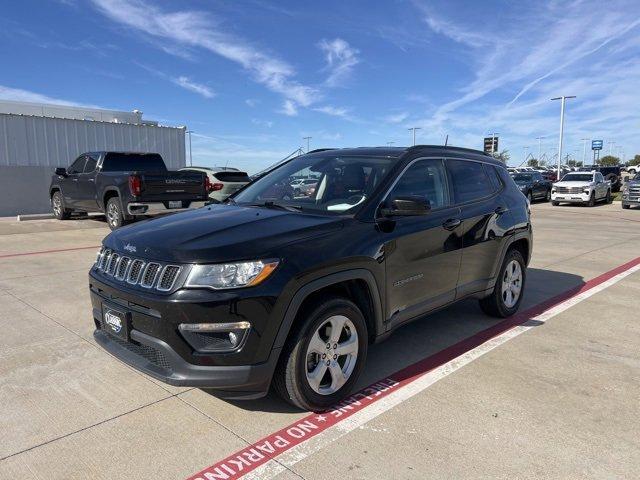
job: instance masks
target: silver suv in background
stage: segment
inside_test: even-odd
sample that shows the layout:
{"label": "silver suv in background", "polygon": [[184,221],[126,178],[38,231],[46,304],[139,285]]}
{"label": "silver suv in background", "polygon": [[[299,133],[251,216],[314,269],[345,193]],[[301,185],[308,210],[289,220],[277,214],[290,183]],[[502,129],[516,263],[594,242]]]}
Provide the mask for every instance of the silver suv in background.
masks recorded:
{"label": "silver suv in background", "polygon": [[570,172],[563,176],[560,182],[554,183],[551,192],[552,205],[556,206],[563,202],[570,203],[578,203],[590,206],[594,206],[596,202],[603,200],[610,204],[612,200],[611,193],[611,186],[610,182],[605,180],[601,172],[594,171],[589,172]]}
{"label": "silver suv in background", "polygon": [[635,175],[635,176],[625,183],[622,189],[622,209],[628,209],[632,206],[640,206],[640,173]]}
{"label": "silver suv in background", "polygon": [[180,169],[180,171],[186,171],[203,172],[208,176],[211,187],[209,198],[217,202],[221,202],[251,181],[247,173],[231,167],[205,167],[191,166]]}

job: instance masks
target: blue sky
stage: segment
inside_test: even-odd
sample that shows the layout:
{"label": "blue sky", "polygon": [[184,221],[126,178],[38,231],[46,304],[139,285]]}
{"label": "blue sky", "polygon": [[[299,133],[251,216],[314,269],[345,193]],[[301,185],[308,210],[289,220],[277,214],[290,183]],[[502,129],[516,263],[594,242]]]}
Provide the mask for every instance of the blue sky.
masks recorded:
{"label": "blue sky", "polygon": [[605,139],[605,150],[628,157],[640,152],[640,4],[637,0],[508,2],[504,1],[331,1],[315,2],[252,0],[240,1],[192,0],[28,0],[4,3],[0,24],[0,98],[97,106],[124,110],[141,109],[147,118],[192,129],[194,164],[210,165],[226,163],[254,172],[303,146],[302,137],[312,136],[311,147],[410,144],[409,127],[418,126],[417,142],[441,144],[447,134],[450,144],[481,149],[484,135],[495,130],[516,165],[530,152],[537,156],[539,140],[542,136],[542,152],[549,156],[556,152],[560,105],[549,98],[565,94],[579,97],[568,102],[565,130],[565,152],[581,160],[583,139]]}

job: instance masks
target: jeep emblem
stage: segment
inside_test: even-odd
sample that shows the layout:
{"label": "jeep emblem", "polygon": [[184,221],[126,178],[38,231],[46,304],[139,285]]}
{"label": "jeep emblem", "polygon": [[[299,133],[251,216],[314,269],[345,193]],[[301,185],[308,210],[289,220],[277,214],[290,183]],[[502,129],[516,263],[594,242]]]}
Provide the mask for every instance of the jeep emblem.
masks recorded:
{"label": "jeep emblem", "polygon": [[132,253],[136,253],[137,249],[134,245],[128,244],[127,244],[122,248],[125,248],[123,249]]}
{"label": "jeep emblem", "polygon": [[119,333],[122,328],[122,321],[120,317],[109,311],[105,313],[105,323],[110,326],[110,327],[114,333]]}

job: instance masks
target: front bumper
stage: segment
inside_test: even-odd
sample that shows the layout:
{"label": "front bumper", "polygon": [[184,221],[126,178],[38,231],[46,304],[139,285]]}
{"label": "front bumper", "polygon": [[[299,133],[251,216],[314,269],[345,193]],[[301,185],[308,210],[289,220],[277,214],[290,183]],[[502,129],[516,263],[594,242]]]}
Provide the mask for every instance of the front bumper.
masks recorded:
{"label": "front bumper", "polygon": [[208,202],[204,201],[193,201],[191,202],[182,202],[183,204],[188,203],[188,206],[177,208],[168,208],[164,202],[132,202],[127,205],[127,213],[130,215],[156,215],[166,213],[178,212],[196,208],[201,208]]}
{"label": "front bumper", "polygon": [[136,330],[131,331],[131,343],[106,333],[103,329],[95,329],[94,336],[96,342],[121,361],[150,376],[171,385],[178,386],[185,386],[215,389],[219,395],[228,398],[259,398],[267,394],[280,351],[279,349],[273,350],[267,362],[255,365],[229,366],[206,366],[190,364],[177,354],[166,342]]}
{"label": "front bumper", "polygon": [[626,194],[627,195],[622,195],[621,202],[622,200],[622,205],[636,206],[640,206],[640,196],[633,196]]}
{"label": "front bumper", "polygon": [[[280,348],[272,348],[280,325],[281,313],[274,308],[278,294],[276,287],[267,282],[262,286],[246,290],[215,292],[207,290],[179,290],[165,293],[145,292],[106,278],[92,270],[89,276],[93,318],[96,328],[94,336],[98,343],[116,357],[140,371],[171,385],[216,389],[218,395],[228,398],[258,398],[268,391],[280,352]],[[226,323],[248,321],[251,327],[242,343],[233,351],[207,352],[198,351],[180,330],[180,324],[197,323]],[[111,333],[103,318],[105,306],[125,312],[128,337],[123,339]]]}
{"label": "front bumper", "polygon": [[590,199],[591,193],[580,193],[582,194],[574,193],[558,193],[552,192],[551,196],[551,200],[554,201],[572,203],[587,203]]}

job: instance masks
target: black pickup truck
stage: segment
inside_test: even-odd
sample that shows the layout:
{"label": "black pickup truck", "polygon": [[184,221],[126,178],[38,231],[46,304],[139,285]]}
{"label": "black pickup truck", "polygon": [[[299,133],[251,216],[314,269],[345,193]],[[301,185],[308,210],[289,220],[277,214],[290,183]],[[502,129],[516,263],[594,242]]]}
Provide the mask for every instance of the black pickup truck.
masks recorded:
{"label": "black pickup truck", "polygon": [[135,218],[203,206],[207,200],[210,187],[207,176],[199,172],[168,171],[162,158],[158,153],[102,152],[83,153],[67,168],[56,168],[50,187],[50,195],[53,212],[59,220],[67,219],[75,212],[105,212],[110,229],[114,230]]}

